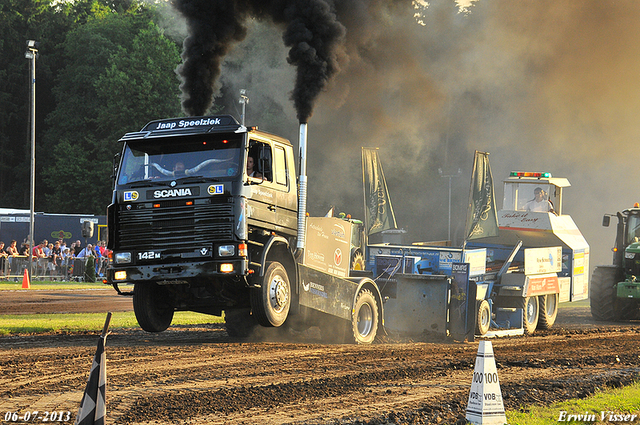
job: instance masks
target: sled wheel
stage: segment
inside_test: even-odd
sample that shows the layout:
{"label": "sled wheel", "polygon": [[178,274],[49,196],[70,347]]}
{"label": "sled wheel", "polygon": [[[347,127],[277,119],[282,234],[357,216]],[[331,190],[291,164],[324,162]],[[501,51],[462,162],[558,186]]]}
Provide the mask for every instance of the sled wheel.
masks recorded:
{"label": "sled wheel", "polygon": [[546,295],[539,296],[538,303],[539,301],[539,315],[538,326],[542,329],[550,329],[553,325],[557,317],[558,311],[558,306],[559,294],[548,294]]}
{"label": "sled wheel", "polygon": [[534,333],[537,326],[539,315],[539,305],[537,296],[532,296],[521,299],[520,306],[523,310],[523,324],[524,334],[529,335]]}
{"label": "sled wheel", "polygon": [[482,300],[479,305],[478,308],[476,320],[476,334],[483,336],[488,332],[490,327],[491,321],[491,311],[490,306],[487,300]]}

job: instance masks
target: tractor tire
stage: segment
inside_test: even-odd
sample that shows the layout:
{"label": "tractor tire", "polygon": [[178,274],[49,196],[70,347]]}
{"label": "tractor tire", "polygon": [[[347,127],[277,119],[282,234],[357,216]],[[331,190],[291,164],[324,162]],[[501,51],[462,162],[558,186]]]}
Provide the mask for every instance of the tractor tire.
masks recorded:
{"label": "tractor tire", "polygon": [[169,299],[169,294],[167,289],[154,283],[147,282],[145,283],[136,283],[134,287],[133,304],[135,316],[141,328],[148,332],[161,332],[167,329],[170,325],[172,321],[174,313],[174,308]]}
{"label": "tractor tire", "polygon": [[534,333],[538,323],[539,315],[540,310],[539,309],[538,296],[533,296],[520,299],[519,304],[519,308],[523,308],[523,327],[525,335],[530,335]]}
{"label": "tractor tire", "polygon": [[359,251],[355,251],[352,256],[350,267],[351,271],[352,270],[360,271],[365,270],[366,265],[365,264],[365,260],[363,254]]}
{"label": "tractor tire", "polygon": [[266,327],[278,327],[282,325],[287,318],[290,308],[292,295],[290,282],[285,268],[278,262],[273,261],[266,264],[266,270],[260,288],[252,288],[250,298],[253,314],[259,324]]}
{"label": "tractor tire", "polygon": [[551,329],[557,317],[558,312],[559,294],[546,294],[538,297],[539,308],[539,312],[538,327],[541,329]]}
{"label": "tractor tire", "polygon": [[489,331],[491,322],[491,311],[490,306],[487,300],[482,300],[478,305],[476,320],[476,335],[483,336]]}
{"label": "tractor tire", "polygon": [[251,313],[251,308],[242,308],[244,309],[226,310],[224,313],[225,325],[228,336],[234,338],[247,338],[252,334],[258,325],[257,322]]}
{"label": "tractor tire", "polygon": [[590,305],[592,317],[598,321],[624,321],[637,319],[639,315],[638,301],[634,300],[618,299],[616,285],[618,281],[618,268],[611,266],[599,266],[594,269],[591,281],[590,292]]}
{"label": "tractor tire", "polygon": [[352,315],[349,339],[357,344],[369,344],[373,343],[376,337],[379,323],[379,308],[376,299],[371,291],[367,289],[362,289],[357,296],[355,305],[352,311]]}

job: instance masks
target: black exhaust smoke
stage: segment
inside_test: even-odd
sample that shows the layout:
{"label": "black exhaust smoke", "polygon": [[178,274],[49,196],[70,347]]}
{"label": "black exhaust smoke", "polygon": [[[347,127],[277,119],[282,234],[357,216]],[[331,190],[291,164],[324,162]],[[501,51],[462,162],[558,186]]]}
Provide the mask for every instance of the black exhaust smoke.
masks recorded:
{"label": "black exhaust smoke", "polygon": [[290,48],[287,62],[297,67],[297,75],[292,97],[299,122],[306,122],[312,113],[315,100],[334,74],[339,70],[336,49],[343,42],[346,31],[344,27],[337,19],[332,2],[323,0],[174,0],[174,6],[187,20],[189,36],[184,41],[182,57],[184,63],[177,69],[182,79],[182,108],[188,115],[203,115],[212,105],[215,84],[220,74],[222,59],[233,45],[246,37],[246,19],[251,16],[261,19],[267,19],[284,28],[283,42]]}

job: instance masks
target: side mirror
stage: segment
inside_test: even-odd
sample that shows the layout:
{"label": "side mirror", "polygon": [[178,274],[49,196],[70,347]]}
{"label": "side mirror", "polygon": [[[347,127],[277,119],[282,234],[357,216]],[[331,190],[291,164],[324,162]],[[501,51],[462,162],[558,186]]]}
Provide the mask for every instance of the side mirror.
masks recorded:
{"label": "side mirror", "polygon": [[602,224],[604,227],[608,227],[610,224],[610,216],[608,215],[604,215],[603,218]]}

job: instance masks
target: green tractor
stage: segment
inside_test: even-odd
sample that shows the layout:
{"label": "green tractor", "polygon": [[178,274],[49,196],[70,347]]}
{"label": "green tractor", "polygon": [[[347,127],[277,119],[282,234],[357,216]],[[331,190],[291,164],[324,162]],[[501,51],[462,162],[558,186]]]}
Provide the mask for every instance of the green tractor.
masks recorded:
{"label": "green tractor", "polygon": [[[599,266],[595,268],[591,281],[590,298],[590,305],[593,318],[600,321],[622,321],[640,319],[640,204],[636,203],[633,208],[626,209],[616,214],[618,221],[615,245],[613,249],[613,265]],[[609,226],[611,215],[607,214],[603,219],[603,226]]]}

